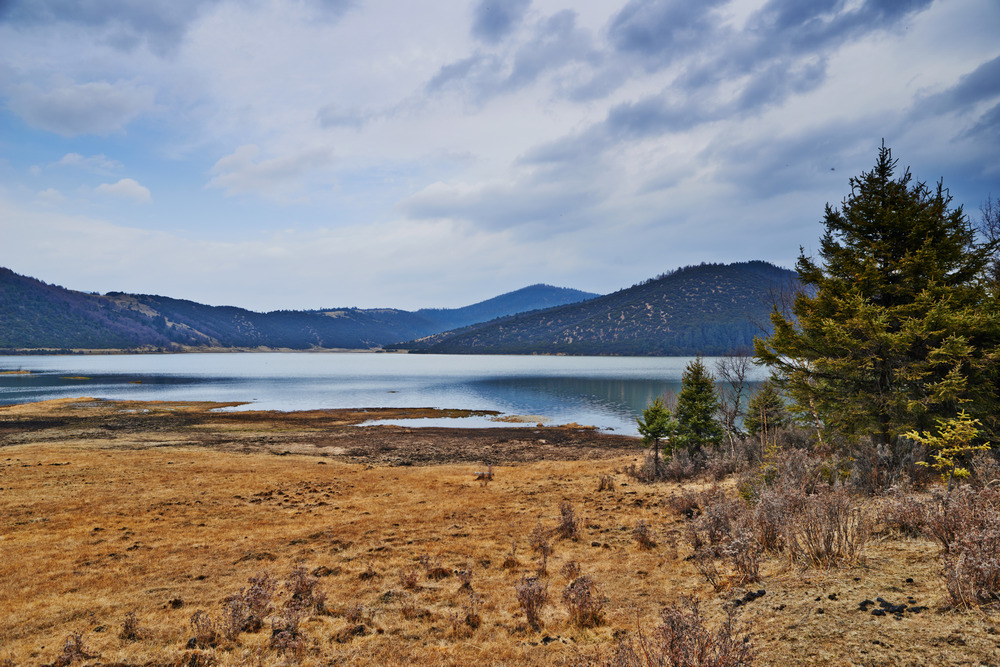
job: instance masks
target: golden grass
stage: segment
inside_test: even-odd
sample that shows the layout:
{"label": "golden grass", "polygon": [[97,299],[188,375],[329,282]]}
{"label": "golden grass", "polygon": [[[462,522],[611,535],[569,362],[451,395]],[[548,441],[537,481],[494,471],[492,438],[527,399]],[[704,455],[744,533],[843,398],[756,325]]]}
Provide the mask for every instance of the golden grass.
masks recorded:
{"label": "golden grass", "polygon": [[[709,619],[718,620],[730,592],[716,593],[685,558],[691,552],[681,537],[684,523],[669,510],[667,499],[681,489],[675,485],[642,486],[615,472],[635,457],[580,461],[549,461],[494,468],[494,480],[485,486],[474,479],[478,466],[376,467],[301,455],[244,454],[168,445],[131,449],[84,437],[0,449],[0,657],[22,666],[54,662],[69,635],[79,633],[97,664],[189,664],[197,652],[219,665],[280,664],[284,659],[269,647],[271,626],[206,649],[188,649],[192,613],[203,609],[219,620],[225,598],[247,586],[248,578],[265,571],[282,581],[298,564],[318,573],[329,611],[304,620],[305,652],[298,664],[381,664],[510,665],[575,664],[611,654],[615,632],[653,626],[660,608],[688,594],[699,598]],[[996,613],[943,611],[944,589],[936,547],[926,540],[876,541],[864,565],[837,570],[799,570],[776,558],[762,567],[766,596],[747,606],[742,618],[754,635],[760,664],[996,664],[1000,659]],[[543,611],[541,632],[530,631],[516,601],[514,585],[536,567],[527,543],[535,525],[556,526],[562,502],[571,503],[582,522],[577,541],[554,539],[547,577],[550,602]],[[572,625],[560,594],[568,582],[559,569],[573,559],[608,598],[602,626],[582,630]],[[913,597],[931,610],[898,621],[857,611],[857,602],[878,596]],[[420,562],[422,555],[452,571],[472,569],[471,589],[481,598],[480,623],[475,629],[466,622],[470,595],[456,576],[430,580]],[[640,519],[656,531],[658,547],[640,550],[631,533]],[[134,612],[143,631],[135,642],[118,637],[127,613]],[[601,475],[614,475],[615,492],[597,492]],[[513,546],[518,567],[502,567]],[[275,601],[279,607],[288,596],[280,589]],[[404,575],[418,573],[413,589]]]}

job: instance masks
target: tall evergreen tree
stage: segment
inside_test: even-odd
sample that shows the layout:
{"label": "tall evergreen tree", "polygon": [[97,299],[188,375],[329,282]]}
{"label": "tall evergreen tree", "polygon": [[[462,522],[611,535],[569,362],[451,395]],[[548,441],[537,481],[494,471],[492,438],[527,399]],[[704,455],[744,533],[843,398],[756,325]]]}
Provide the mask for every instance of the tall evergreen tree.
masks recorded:
{"label": "tall evergreen tree", "polygon": [[934,190],[913,180],[908,170],[894,179],[897,162],[883,143],[873,170],[850,179],[851,192],[838,211],[827,204],[818,262],[801,254],[796,266],[803,288],[794,301],[791,318],[775,310],[771,318],[775,330],[769,338],[755,340],[756,356],[780,376],[785,389],[804,411],[846,434],[870,434],[877,442],[888,443],[906,430],[927,428],[935,416],[953,416],[963,407],[975,416],[996,419],[1000,355],[1000,321],[995,290],[989,290],[985,274],[994,246],[977,243],[974,229],[960,207],[951,208],[951,197],[940,182]]}
{"label": "tall evergreen tree", "polygon": [[671,442],[672,450],[682,446],[694,453],[709,445],[717,446],[723,437],[723,430],[716,418],[720,408],[714,377],[706,368],[700,356],[688,364],[682,376],[682,387],[677,399],[675,411],[676,429]]}

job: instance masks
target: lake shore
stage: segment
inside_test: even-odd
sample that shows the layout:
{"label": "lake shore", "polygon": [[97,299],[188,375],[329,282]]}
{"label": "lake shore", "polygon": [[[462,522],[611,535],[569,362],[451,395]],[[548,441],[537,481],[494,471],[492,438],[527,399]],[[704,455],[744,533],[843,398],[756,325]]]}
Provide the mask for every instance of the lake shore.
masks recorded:
{"label": "lake shore", "polygon": [[[610,658],[620,637],[653,630],[662,606],[692,595],[713,627],[746,591],[737,585],[710,586],[689,558],[685,518],[671,507],[678,495],[704,491],[709,483],[641,485],[620,472],[643,455],[637,439],[573,427],[473,429],[428,429],[356,425],[377,416],[441,416],[441,411],[328,410],[281,413],[216,411],[233,403],[105,401],[80,398],[0,407],[0,510],[4,519],[0,574],[0,663],[50,664],[66,652],[67,638],[78,636],[86,665],[235,665],[282,662],[272,634],[292,593],[283,585],[303,571],[327,599],[301,618],[299,664],[588,664]],[[740,624],[752,634],[758,665],[838,664],[996,664],[1000,658],[1000,618],[995,611],[947,610],[938,547],[927,540],[879,533],[860,564],[830,569],[804,569],[781,558],[766,558],[754,589],[767,593],[741,607]],[[272,610],[262,628],[199,644],[192,618],[200,610],[221,629],[228,600],[263,572],[276,579]],[[580,523],[575,538],[552,537],[545,581],[549,597],[538,632],[527,626],[514,587],[539,567],[530,546],[532,533],[559,525],[564,503],[574,510]],[[605,602],[601,624],[584,629],[571,622],[562,597],[570,561],[595,581]],[[896,619],[858,610],[860,601],[877,597],[916,600],[926,611]],[[652,526],[658,546],[641,550],[631,534],[640,519]],[[492,464],[493,480],[475,479]]]}

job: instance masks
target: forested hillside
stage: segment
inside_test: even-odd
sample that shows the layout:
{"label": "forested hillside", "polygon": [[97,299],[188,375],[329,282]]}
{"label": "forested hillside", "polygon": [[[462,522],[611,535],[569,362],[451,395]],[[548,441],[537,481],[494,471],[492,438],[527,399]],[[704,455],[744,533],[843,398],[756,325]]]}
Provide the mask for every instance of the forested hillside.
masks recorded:
{"label": "forested hillside", "polygon": [[279,311],[260,313],[232,306],[210,306],[191,301],[152,295],[139,295],[116,292],[100,295],[70,290],[0,268],[0,350],[177,350],[196,348],[372,349],[395,342],[424,336],[485,319],[592,296],[587,293],[543,285],[532,286],[460,309],[429,309],[413,312],[403,310],[345,308],[314,311]]}
{"label": "forested hillside", "polygon": [[537,353],[564,354],[663,355],[718,354],[751,349],[753,337],[764,332],[772,305],[780,292],[792,286],[796,273],[764,262],[752,261],[727,265],[710,264],[688,267],[615,293],[583,302],[517,315],[391,347],[420,352],[514,354]]}

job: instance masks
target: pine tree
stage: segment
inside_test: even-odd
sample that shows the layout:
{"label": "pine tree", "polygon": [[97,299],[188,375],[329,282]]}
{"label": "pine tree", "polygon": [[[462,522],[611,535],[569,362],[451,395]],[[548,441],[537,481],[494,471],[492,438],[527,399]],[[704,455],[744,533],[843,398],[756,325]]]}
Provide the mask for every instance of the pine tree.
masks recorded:
{"label": "pine tree", "polygon": [[890,443],[907,429],[926,429],[936,417],[951,417],[962,408],[996,427],[1000,357],[1000,325],[995,288],[991,292],[985,273],[995,246],[976,243],[975,231],[960,207],[951,208],[951,197],[940,182],[934,191],[921,182],[914,183],[908,170],[894,179],[897,162],[883,143],[873,170],[850,179],[851,192],[838,211],[827,204],[818,262],[801,254],[796,266],[802,286],[788,318],[776,308],[771,318],[774,329],[770,338],[755,340],[756,356],[780,376],[784,390],[803,410],[846,435],[870,434],[877,443]]}
{"label": "pine tree", "polygon": [[675,414],[677,425],[671,448],[686,447],[693,454],[708,445],[717,446],[723,437],[723,430],[716,418],[720,408],[714,377],[706,368],[700,356],[688,364],[682,376],[682,387],[677,399]]}
{"label": "pine tree", "polygon": [[754,436],[762,432],[767,433],[785,426],[789,423],[789,418],[784,401],[773,381],[769,380],[762,384],[750,398],[747,405],[746,414],[743,424],[748,435]]}
{"label": "pine tree", "polygon": [[[660,441],[671,436],[677,427],[671,415],[670,410],[666,407],[662,398],[658,397],[645,408],[641,419],[637,418],[637,425],[644,444],[652,447],[654,466],[654,475],[657,480],[660,476],[660,464],[659,449]],[[665,454],[666,459],[670,455],[668,450]]]}

